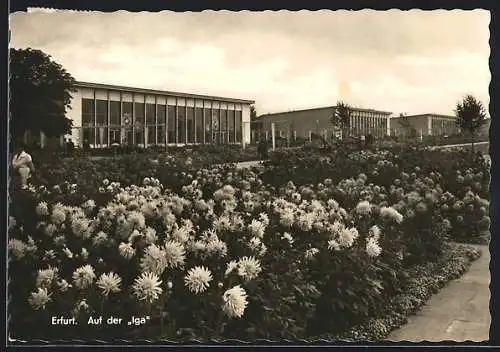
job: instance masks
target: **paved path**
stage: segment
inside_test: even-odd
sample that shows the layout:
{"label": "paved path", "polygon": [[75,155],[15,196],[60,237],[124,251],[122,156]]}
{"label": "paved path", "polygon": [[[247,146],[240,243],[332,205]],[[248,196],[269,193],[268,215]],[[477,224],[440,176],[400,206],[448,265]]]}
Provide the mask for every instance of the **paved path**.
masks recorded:
{"label": "paved path", "polygon": [[388,340],[395,341],[409,341],[414,342],[423,341],[430,341],[435,342],[448,340],[455,341],[482,341],[489,340],[489,327],[491,320],[489,309],[490,293],[490,273],[489,268],[490,254],[488,245],[474,245],[481,250],[483,255],[471,265],[470,270],[460,278],[452,281],[431,298],[427,303],[416,315],[409,317],[407,324],[389,335]]}
{"label": "paved path", "polygon": [[[435,149],[452,148],[468,146],[471,146],[471,143],[463,143],[461,144],[444,145],[436,146],[431,146],[430,149]],[[485,145],[490,143],[488,141],[484,141],[482,142],[475,142],[474,145],[476,146],[481,145]]]}

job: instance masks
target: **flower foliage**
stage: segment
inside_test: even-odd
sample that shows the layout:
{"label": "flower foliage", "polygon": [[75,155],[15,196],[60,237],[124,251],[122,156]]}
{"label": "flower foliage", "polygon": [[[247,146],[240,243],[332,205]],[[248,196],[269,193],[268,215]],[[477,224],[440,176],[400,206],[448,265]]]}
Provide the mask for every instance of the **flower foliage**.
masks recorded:
{"label": "flower foliage", "polygon": [[[440,170],[407,162],[388,152],[351,154],[339,168],[339,156],[305,155],[298,152],[270,165],[268,170],[238,170],[231,165],[197,169],[189,165],[177,172],[176,182],[172,185],[150,176],[131,184],[104,179],[83,180],[82,184],[46,185],[31,188],[29,196],[14,200],[17,211],[9,225],[10,275],[26,278],[23,282],[10,284],[12,324],[17,335],[40,330],[29,327],[46,325],[48,317],[70,312],[85,325],[89,315],[150,316],[160,330],[139,329],[138,334],[168,338],[291,338],[343,332],[384,310],[384,305],[408,283],[407,268],[439,258],[449,237],[464,237],[472,231],[486,231],[489,225],[488,210],[489,203],[482,192],[489,171],[473,165],[451,179],[446,165]],[[120,326],[100,331],[103,336],[122,337],[135,332]],[[47,329],[40,336],[59,336],[65,332]],[[271,178],[271,171],[278,177],[288,175],[285,181]],[[90,184],[94,184],[94,192],[87,193]],[[317,174],[308,174],[311,166]],[[340,177],[340,168],[346,173]]]}

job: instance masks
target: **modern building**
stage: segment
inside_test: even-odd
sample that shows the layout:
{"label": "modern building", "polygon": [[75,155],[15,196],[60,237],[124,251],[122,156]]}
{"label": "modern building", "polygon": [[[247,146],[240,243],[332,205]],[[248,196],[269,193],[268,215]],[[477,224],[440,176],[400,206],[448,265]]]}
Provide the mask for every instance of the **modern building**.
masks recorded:
{"label": "modern building", "polygon": [[[252,139],[254,140],[263,135],[271,136],[271,126],[274,122],[276,136],[286,138],[296,139],[298,138],[309,139],[312,133],[328,138],[338,133],[334,128],[332,124],[331,119],[335,111],[335,106],[324,107],[293,111],[260,115],[253,124]],[[371,134],[375,137],[382,137],[389,134],[389,119],[392,112],[387,112],[370,109],[351,108],[350,127],[352,135],[359,136]]]}
{"label": "modern building", "polygon": [[391,135],[398,136],[416,137],[423,136],[432,136],[455,135],[459,133],[460,131],[456,123],[456,117],[454,116],[434,114],[420,114],[418,115],[413,115],[394,117],[390,118],[390,123]]}
{"label": "modern building", "polygon": [[[115,143],[143,147],[154,146],[208,144],[250,144],[250,106],[254,101],[248,100],[147,89],[85,82],[77,82],[76,87],[77,91],[72,94],[71,108],[67,112],[67,117],[73,121],[73,129],[71,134],[63,137],[72,139],[76,146],[83,146],[85,141],[93,148],[107,147]],[[43,147],[44,142],[42,137],[40,142]]]}

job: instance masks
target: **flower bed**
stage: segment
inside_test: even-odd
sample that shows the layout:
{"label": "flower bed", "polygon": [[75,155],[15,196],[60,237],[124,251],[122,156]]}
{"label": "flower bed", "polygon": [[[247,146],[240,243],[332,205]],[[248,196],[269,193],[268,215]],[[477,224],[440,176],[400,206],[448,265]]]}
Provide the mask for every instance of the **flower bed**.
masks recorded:
{"label": "flower bed", "polygon": [[469,268],[472,262],[476,260],[482,255],[481,251],[468,245],[452,244],[448,244],[442,257],[437,261],[424,264],[415,267],[408,271],[407,275],[412,278],[409,284],[398,294],[393,297],[388,301],[384,312],[379,316],[371,318],[359,325],[340,335],[324,335],[319,338],[337,341],[378,341],[387,339],[391,332],[406,324],[408,316],[415,314],[425,303],[432,295],[436,293],[449,282],[462,276]]}
{"label": "flower bed", "polygon": [[[105,173],[80,173],[82,182],[51,187],[39,186],[15,195],[9,233],[11,256],[9,271],[10,277],[24,277],[24,281],[12,280],[9,287],[12,299],[9,307],[13,335],[22,338],[156,338],[183,339],[236,338],[246,340],[261,338],[311,338],[327,334],[341,336],[386,313],[389,302],[400,296],[419,274],[423,265],[437,265],[447,258],[449,251],[446,241],[460,231],[469,238],[487,225],[488,201],[477,194],[481,189],[464,189],[455,185],[481,183],[486,178],[474,164],[464,172],[463,181],[448,182],[452,167],[445,163],[439,172],[428,160],[416,167],[417,159],[425,156],[437,162],[436,152],[407,151],[403,158],[391,152],[312,155],[299,150],[287,154],[280,163],[274,159],[266,170],[236,170],[235,166],[225,165],[199,169],[182,159],[171,158],[154,170],[161,179],[147,177],[138,182],[148,168],[129,162],[136,170],[125,177],[124,166],[109,165]],[[150,317],[147,321],[134,320],[131,325],[92,325],[100,316],[124,319]],[[54,326],[50,324],[52,317],[75,317],[78,326]],[[111,182],[100,177],[109,174],[125,178],[125,183]],[[455,221],[461,215],[469,228]],[[85,159],[80,167],[83,171],[89,165]]]}
{"label": "flower bed", "polygon": [[[450,227],[450,234],[454,240],[475,243],[485,243],[489,237],[489,201],[490,197],[489,186],[490,174],[488,165],[481,159],[472,160],[467,152],[462,150],[415,150],[407,148],[397,152],[383,151],[376,152],[364,151],[346,154],[341,152],[320,154],[310,151],[299,150],[277,153],[270,161],[262,173],[263,182],[278,187],[283,180],[290,180],[301,186],[320,183],[325,179],[329,179],[334,183],[341,183],[360,174],[366,175],[366,184],[372,184],[371,189],[361,189],[358,185],[350,186],[358,195],[354,202],[370,194],[377,193],[389,203],[396,204],[409,197],[417,204],[415,191],[422,197],[440,198],[432,201],[433,205],[440,204],[439,214]],[[337,198],[344,195],[336,193]]]}
{"label": "flower bed", "polygon": [[[12,313],[21,325],[33,323],[39,326],[43,321],[67,311],[80,318],[79,335],[90,333],[85,323],[91,314],[106,316],[110,314],[134,315],[147,314],[153,319],[167,314],[165,330],[173,337],[195,332],[193,336],[204,338],[224,336],[254,338],[306,333],[307,323],[314,315],[314,301],[322,296],[320,289],[344,277],[345,285],[337,289],[352,298],[367,288],[363,281],[351,282],[354,277],[346,274],[348,269],[373,270],[373,281],[379,277],[374,259],[382,253],[377,240],[382,230],[391,228],[392,220],[384,220],[381,229],[366,221],[362,233],[357,231],[346,211],[333,200],[327,203],[303,201],[299,204],[226,186],[214,192],[212,199],[204,201],[202,190],[194,186],[185,190],[185,197],[163,194],[157,180],[149,180],[153,185],[123,189],[113,186],[114,201],[100,206],[89,200],[79,207],[41,202],[35,207],[38,223],[18,222],[13,228],[11,275],[27,277],[34,285],[30,294],[25,288],[26,283],[12,283],[11,290],[17,293],[12,300]],[[345,325],[370,313],[371,304],[381,305],[383,295],[372,297],[367,293],[356,304],[356,310],[348,306],[350,299],[337,301],[337,311],[346,317]],[[380,284],[369,281],[368,290],[380,289]],[[49,329],[39,332],[46,337],[52,333]],[[123,336],[124,330],[117,329],[118,336]],[[297,263],[297,257],[302,257],[303,264]],[[114,331],[99,330],[110,335]],[[245,314],[245,319],[235,319]],[[57,329],[58,338],[63,333]]]}

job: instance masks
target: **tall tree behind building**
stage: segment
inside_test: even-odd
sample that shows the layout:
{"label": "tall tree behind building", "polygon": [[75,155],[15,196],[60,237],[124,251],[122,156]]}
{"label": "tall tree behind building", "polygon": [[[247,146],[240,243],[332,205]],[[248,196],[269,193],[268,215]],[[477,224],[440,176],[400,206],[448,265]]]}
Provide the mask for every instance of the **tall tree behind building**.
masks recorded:
{"label": "tall tree behind building", "polygon": [[18,49],[10,48],[10,99],[9,103],[10,113],[10,131],[12,139],[21,139],[26,131],[36,134],[42,132],[49,137],[55,137],[71,132],[72,120],[65,117],[66,109],[70,109],[71,93],[75,91],[75,80],[63,67],[42,51],[29,48],[25,49]]}
{"label": "tall tree behind building", "polygon": [[455,110],[457,126],[461,129],[462,132],[465,131],[469,133],[471,137],[471,143],[472,153],[474,153],[474,144],[476,135],[481,128],[486,122],[486,112],[484,107],[482,103],[477,99],[471,95],[466,95],[461,102],[458,102]]}
{"label": "tall tree behind building", "polygon": [[340,129],[343,138],[349,137],[350,133],[351,108],[348,104],[343,102],[339,101],[335,107],[331,120],[332,123],[335,128]]}
{"label": "tall tree behind building", "polygon": [[251,105],[250,108],[250,119],[251,121],[255,121],[257,117],[257,113],[254,105]]}

